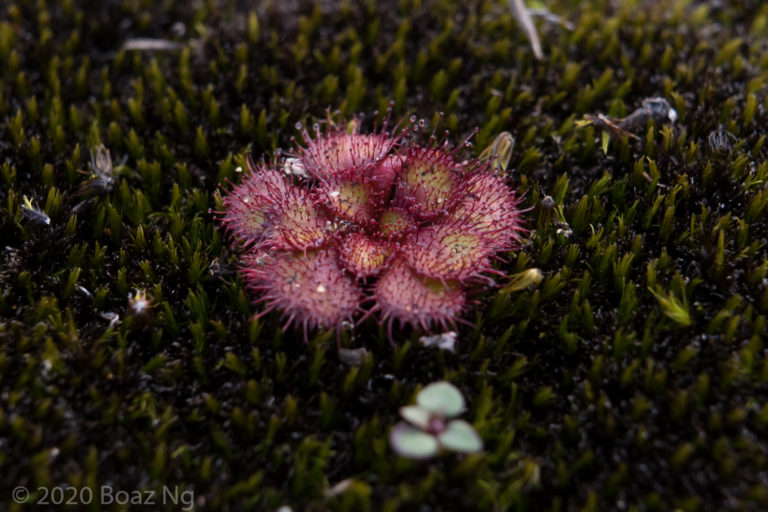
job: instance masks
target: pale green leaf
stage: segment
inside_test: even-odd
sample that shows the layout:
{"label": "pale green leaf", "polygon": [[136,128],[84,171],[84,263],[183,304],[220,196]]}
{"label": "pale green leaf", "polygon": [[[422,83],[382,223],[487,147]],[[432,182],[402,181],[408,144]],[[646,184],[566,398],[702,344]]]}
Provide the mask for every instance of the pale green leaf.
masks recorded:
{"label": "pale green leaf", "polygon": [[404,457],[414,459],[427,459],[437,454],[439,447],[437,440],[434,436],[412,426],[401,422],[394,426],[390,433],[390,444],[395,452]]}
{"label": "pale green leaf", "polygon": [[463,453],[474,453],[482,451],[483,447],[483,442],[475,430],[470,424],[463,420],[453,420],[449,422],[445,431],[438,435],[438,440],[441,446],[450,450]]}
{"label": "pale green leaf", "polygon": [[414,425],[422,429],[426,429],[428,427],[431,416],[430,411],[422,407],[415,405],[401,407],[399,411],[402,418]]}
{"label": "pale green leaf", "polygon": [[435,414],[445,417],[452,417],[457,415],[463,411],[465,407],[464,399],[458,389],[450,383],[445,381],[440,381],[427,386],[417,395],[417,404]]}

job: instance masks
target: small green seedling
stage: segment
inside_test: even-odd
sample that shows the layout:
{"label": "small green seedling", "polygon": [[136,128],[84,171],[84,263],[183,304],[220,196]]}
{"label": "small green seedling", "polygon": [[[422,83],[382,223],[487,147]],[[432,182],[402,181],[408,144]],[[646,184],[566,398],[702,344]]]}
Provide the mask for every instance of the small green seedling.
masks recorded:
{"label": "small green seedling", "polygon": [[483,442],[472,426],[466,421],[459,419],[451,419],[465,411],[464,398],[455,386],[448,382],[442,381],[428,385],[417,395],[417,404],[402,407],[399,412],[405,422],[401,422],[394,426],[390,434],[390,443],[394,451],[401,456],[412,459],[428,459],[438,454],[441,449],[462,453],[476,453],[483,450]]}

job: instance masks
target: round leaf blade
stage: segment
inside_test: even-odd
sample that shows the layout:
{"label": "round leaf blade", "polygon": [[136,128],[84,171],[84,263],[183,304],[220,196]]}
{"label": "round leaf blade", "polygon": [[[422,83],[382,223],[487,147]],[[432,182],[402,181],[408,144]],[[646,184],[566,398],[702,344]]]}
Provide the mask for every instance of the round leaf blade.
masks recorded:
{"label": "round leaf blade", "polygon": [[452,417],[461,413],[465,407],[465,403],[463,397],[457,388],[452,384],[446,381],[441,381],[427,385],[417,396],[417,404],[435,414],[445,417]]}
{"label": "round leaf blade", "polygon": [[463,420],[453,420],[447,424],[447,429],[438,435],[438,440],[441,446],[452,451],[464,453],[476,453],[482,451],[483,447],[483,442],[473,427],[467,422]]}
{"label": "round leaf blade", "polygon": [[439,446],[435,437],[423,431],[405,423],[400,422],[391,429],[390,436],[390,444],[395,452],[404,457],[412,459],[426,459],[434,456],[438,452]]}
{"label": "round leaf blade", "polygon": [[399,411],[401,417],[410,423],[422,429],[428,429],[431,414],[428,410],[416,405],[407,406],[401,407]]}

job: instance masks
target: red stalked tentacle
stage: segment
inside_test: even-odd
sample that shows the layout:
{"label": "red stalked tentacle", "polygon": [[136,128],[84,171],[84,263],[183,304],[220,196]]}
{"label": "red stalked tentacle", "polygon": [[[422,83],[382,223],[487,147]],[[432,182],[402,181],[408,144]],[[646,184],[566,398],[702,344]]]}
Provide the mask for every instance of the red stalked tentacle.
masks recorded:
{"label": "red stalked tentacle", "polygon": [[342,264],[348,271],[359,279],[373,276],[379,273],[387,264],[392,251],[390,244],[385,241],[371,238],[360,232],[354,232],[344,237],[340,242],[340,260]]}
{"label": "red stalked tentacle", "polygon": [[273,215],[274,219],[272,231],[268,244],[271,248],[278,250],[306,250],[323,246],[327,238],[327,227],[328,219],[317,203],[317,198],[305,189],[292,185],[285,193],[281,202],[273,205]]}
{"label": "red stalked tentacle", "polygon": [[270,257],[261,267],[247,269],[243,274],[248,288],[262,293],[262,297],[256,302],[268,302],[265,311],[280,310],[288,320],[288,326],[297,320],[310,329],[335,327],[345,320],[350,321],[359,307],[361,299],[361,290],[352,278],[341,269],[338,264],[339,257],[335,250],[318,250],[305,253],[296,252],[282,252]]}
{"label": "red stalked tentacle", "polygon": [[374,287],[373,294],[377,302],[376,309],[381,312],[381,322],[397,319],[402,324],[408,324],[417,327],[423,324],[428,326],[441,325],[445,322],[452,324],[467,303],[464,292],[458,283],[443,284],[439,281],[418,275],[403,262],[398,260],[380,277]]}
{"label": "red stalked tentacle", "polygon": [[494,252],[481,235],[477,233],[469,226],[464,223],[455,221],[438,223],[420,230],[406,243],[402,250],[403,257],[411,267],[421,274],[437,279],[465,281],[490,269],[489,258]]}
{"label": "red stalked tentacle", "polygon": [[317,127],[314,138],[305,130],[302,134],[306,146],[297,148],[296,156],[301,160],[310,175],[320,180],[328,178],[339,172],[349,169],[365,169],[382,161],[396,145],[397,140],[383,133],[365,134],[354,133],[350,134],[338,127],[331,127],[323,134]]}
{"label": "red stalked tentacle", "polygon": [[223,211],[215,212],[217,219],[227,232],[231,236],[239,243],[245,246],[257,245],[269,236],[274,223],[274,207],[282,203],[282,198],[286,191],[291,186],[280,173],[263,165],[256,166],[249,160],[249,169],[241,183],[235,186],[222,197]]}
{"label": "red stalked tentacle", "polygon": [[506,250],[517,245],[510,242],[519,242],[520,234],[523,230],[521,223],[520,199],[515,197],[514,193],[499,176],[484,170],[470,175],[465,180],[454,198],[455,205],[449,216],[456,222],[465,222],[474,231],[481,235],[494,251]]}
{"label": "red stalked tentacle", "polygon": [[462,179],[465,165],[454,161],[450,153],[434,147],[423,147],[410,145],[402,156],[403,162],[395,187],[394,205],[407,210],[417,218],[431,220],[439,217],[447,213],[451,207],[452,200]]}
{"label": "red stalked tentacle", "polygon": [[374,218],[375,212],[380,194],[371,178],[367,177],[364,171],[353,168],[336,172],[332,175],[324,177],[315,189],[319,199],[337,219],[350,221],[360,224],[369,224]]}

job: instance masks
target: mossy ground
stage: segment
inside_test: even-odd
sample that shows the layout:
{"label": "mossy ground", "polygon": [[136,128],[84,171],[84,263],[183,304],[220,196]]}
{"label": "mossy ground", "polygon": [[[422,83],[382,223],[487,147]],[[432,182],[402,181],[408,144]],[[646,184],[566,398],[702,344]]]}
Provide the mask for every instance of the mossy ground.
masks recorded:
{"label": "mossy ground", "polygon": [[[549,8],[575,24],[574,31],[539,21],[546,59],[536,62],[524,34],[501,1],[251,2],[204,0],[196,2],[33,0],[2,2],[0,20],[0,503],[8,503],[14,486],[108,486],[127,491],[178,485],[195,491],[198,507],[213,510],[271,510],[286,504],[297,510],[766,510],[768,502],[768,362],[766,355],[768,196],[768,50],[768,7],[760,2],[546,2]],[[254,308],[235,271],[237,259],[212,220],[216,187],[251,153],[257,157],[289,145],[296,121],[311,125],[330,106],[346,115],[384,109],[393,98],[396,116],[445,114],[444,125],[457,143],[477,125],[476,154],[505,129],[516,137],[513,180],[526,194],[531,242],[498,267],[510,273],[537,265],[546,277],[537,289],[513,293],[487,290],[472,317],[477,328],[461,328],[456,355],[418,346],[418,333],[399,333],[394,348],[372,321],[342,340],[350,347],[365,345],[372,353],[356,368],[338,361],[333,333],[321,333],[306,346],[298,332],[280,333],[277,314],[252,322]],[[457,384],[469,402],[468,418],[486,441],[485,454],[416,464],[393,457],[386,434],[420,386],[442,378]],[[675,126],[649,123],[636,139],[614,139],[604,155],[594,130],[574,126],[587,113],[626,115],[650,95],[667,97],[680,114]],[[111,150],[118,177],[114,190],[73,212],[90,151],[100,140]],[[123,42],[134,37],[170,38],[184,47],[170,51],[124,51]],[[155,304],[149,319],[126,318],[127,295],[145,288]],[[51,226],[37,225],[21,216],[25,194],[49,214]],[[349,477],[355,482],[340,496],[326,497],[324,490]],[[559,206],[573,235],[558,234]],[[541,205],[545,194],[556,200],[555,209]]]}

